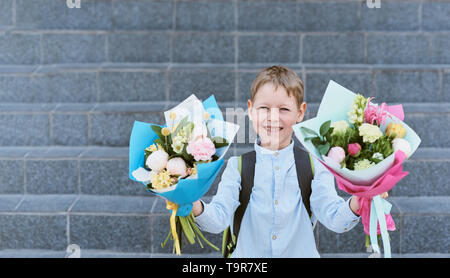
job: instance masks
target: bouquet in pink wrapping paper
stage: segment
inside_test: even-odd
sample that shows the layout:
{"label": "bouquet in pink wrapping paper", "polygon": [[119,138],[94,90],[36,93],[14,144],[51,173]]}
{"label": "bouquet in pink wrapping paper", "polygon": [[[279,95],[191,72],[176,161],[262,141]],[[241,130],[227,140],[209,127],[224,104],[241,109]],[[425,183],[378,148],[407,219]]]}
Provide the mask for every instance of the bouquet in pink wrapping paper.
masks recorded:
{"label": "bouquet in pink wrapping paper", "polygon": [[335,176],[339,189],[357,196],[360,208],[358,212],[361,216],[364,230],[367,235],[366,245],[379,256],[380,252],[377,239],[377,234],[382,236],[385,257],[390,257],[390,245],[387,231],[395,231],[395,223],[390,213],[391,205],[387,200],[380,198],[380,194],[391,190],[395,184],[409,173],[402,170],[402,163],[415,152],[420,143],[420,139],[414,131],[405,123],[402,105],[387,106],[384,102],[380,105],[372,103],[373,98],[367,98],[360,94],[355,94],[331,80],[321,102],[316,118],[292,126],[296,136],[308,151],[313,155]]}

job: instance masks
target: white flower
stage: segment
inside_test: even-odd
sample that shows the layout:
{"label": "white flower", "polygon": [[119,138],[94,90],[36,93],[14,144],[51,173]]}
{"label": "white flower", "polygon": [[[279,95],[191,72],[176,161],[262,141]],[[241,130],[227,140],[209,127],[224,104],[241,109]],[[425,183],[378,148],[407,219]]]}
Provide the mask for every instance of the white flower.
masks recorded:
{"label": "white flower", "polygon": [[354,170],[363,170],[371,167],[376,164],[367,159],[362,159],[364,160],[360,160],[356,162],[355,162],[354,166]]}
{"label": "white flower", "polygon": [[401,150],[408,158],[411,153],[411,147],[408,141],[402,138],[396,138],[392,141],[392,145],[394,152],[394,153],[398,151],[396,150]]}
{"label": "white flower", "polygon": [[379,127],[375,125],[373,125],[366,123],[364,123],[358,128],[360,136],[364,137],[363,138],[363,142],[368,143],[373,143],[379,138],[383,135],[383,134]]}
{"label": "white flower", "polygon": [[158,172],[159,172],[165,168],[166,166],[169,155],[163,150],[157,150],[149,155],[146,161],[146,165],[152,170]]}
{"label": "white flower", "polygon": [[372,157],[373,158],[377,159],[382,160],[384,159],[383,154],[382,154],[378,152],[376,153],[374,153]]}
{"label": "white flower", "polygon": [[171,145],[173,150],[174,150],[174,152],[179,154],[180,153],[181,153],[184,147],[184,145],[185,143],[176,136],[176,138],[175,136]]}
{"label": "white flower", "polygon": [[176,175],[182,177],[186,176],[187,169],[185,161],[181,158],[180,157],[176,157],[171,159],[167,162],[167,171],[168,171],[170,175]]}
{"label": "white flower", "polygon": [[342,134],[346,132],[346,131],[349,127],[349,125],[346,120],[342,120],[342,121],[333,122],[331,125],[332,128],[333,126],[333,130],[332,135],[337,134]]}

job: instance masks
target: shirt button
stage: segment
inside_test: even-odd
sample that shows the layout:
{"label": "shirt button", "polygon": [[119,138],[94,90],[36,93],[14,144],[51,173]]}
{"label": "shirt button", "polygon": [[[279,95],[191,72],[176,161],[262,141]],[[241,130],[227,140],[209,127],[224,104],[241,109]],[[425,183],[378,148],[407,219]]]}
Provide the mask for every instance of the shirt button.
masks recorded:
{"label": "shirt button", "polygon": [[274,152],[274,156],[277,157],[278,156],[278,152]]}
{"label": "shirt button", "polygon": [[275,170],[279,170],[279,167],[277,166],[274,167]]}
{"label": "shirt button", "polygon": [[276,205],[278,205],[278,200],[275,200],[274,203]]}
{"label": "shirt button", "polygon": [[277,238],[276,235],[273,235],[272,238],[274,240],[278,239]]}

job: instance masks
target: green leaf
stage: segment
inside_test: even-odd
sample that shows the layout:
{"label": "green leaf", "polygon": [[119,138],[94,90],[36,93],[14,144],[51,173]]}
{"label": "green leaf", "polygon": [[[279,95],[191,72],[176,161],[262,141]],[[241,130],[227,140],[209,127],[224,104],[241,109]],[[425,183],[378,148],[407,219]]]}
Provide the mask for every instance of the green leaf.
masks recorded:
{"label": "green leaf", "polygon": [[311,141],[313,144],[313,145],[317,147],[319,145],[321,145],[325,143],[325,141],[324,141],[319,137],[318,136],[313,138],[312,137]]}
{"label": "green leaf", "polygon": [[161,140],[164,140],[164,137],[161,132],[162,128],[162,127],[155,125],[151,125],[151,129],[157,134],[160,139],[161,137]]}
{"label": "green leaf", "polygon": [[317,147],[318,150],[321,155],[326,155],[328,152],[330,148],[330,145],[327,141],[325,144],[319,145]]}
{"label": "green leaf", "polygon": [[172,133],[175,137],[178,134],[179,130],[185,126],[188,120],[188,116],[185,116],[179,123],[177,127],[173,133]]}
{"label": "green leaf", "polygon": [[306,141],[311,140],[315,138],[319,138],[320,139],[319,137],[306,137],[304,140]]}
{"label": "green leaf", "polygon": [[216,149],[219,148],[226,146],[230,145],[229,144],[225,138],[219,137],[214,137],[211,139],[214,144]]}
{"label": "green leaf", "polygon": [[314,130],[304,127],[300,127],[300,129],[304,132],[308,134],[319,136]]}
{"label": "green leaf", "polygon": [[325,136],[325,135],[328,131],[330,128],[331,122],[330,120],[325,122],[321,125],[320,130],[320,134],[321,136]]}

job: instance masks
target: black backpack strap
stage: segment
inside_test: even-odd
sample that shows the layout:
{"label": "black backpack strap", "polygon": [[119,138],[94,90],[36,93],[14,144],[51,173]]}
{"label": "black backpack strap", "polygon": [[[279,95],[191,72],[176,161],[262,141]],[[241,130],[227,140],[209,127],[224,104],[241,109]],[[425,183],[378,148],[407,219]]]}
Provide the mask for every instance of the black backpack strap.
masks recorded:
{"label": "black backpack strap", "polygon": [[297,173],[298,181],[302,197],[302,200],[310,218],[312,217],[312,214],[310,206],[310,198],[312,191],[311,186],[311,182],[314,177],[313,175],[312,160],[309,154],[305,151],[299,148],[294,146],[294,154],[295,162]]}
{"label": "black backpack strap", "polygon": [[239,199],[240,204],[236,210],[234,215],[233,226],[233,233],[236,237],[236,242],[238,236],[243,216],[245,212],[250,199],[250,197],[254,183],[254,179],[256,159],[256,151],[252,151],[242,155],[241,176],[241,189]]}

